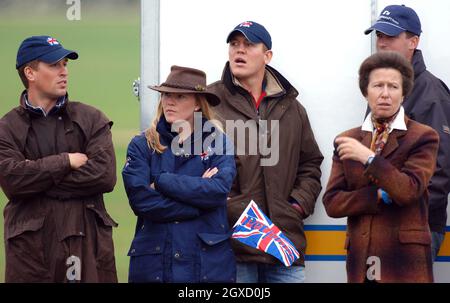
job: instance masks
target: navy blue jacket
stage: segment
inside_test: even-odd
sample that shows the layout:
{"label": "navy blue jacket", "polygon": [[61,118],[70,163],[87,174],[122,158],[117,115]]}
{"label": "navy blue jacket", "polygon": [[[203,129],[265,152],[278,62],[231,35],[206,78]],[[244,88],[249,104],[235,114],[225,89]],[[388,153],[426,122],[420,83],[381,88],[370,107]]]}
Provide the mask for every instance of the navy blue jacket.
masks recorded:
{"label": "navy blue jacket", "polygon": [[431,231],[445,233],[447,217],[447,205],[450,186],[450,92],[445,83],[436,77],[427,70],[422,54],[421,50],[415,50],[412,62],[414,69],[415,77],[413,90],[411,94],[405,98],[403,105],[406,114],[412,119],[418,122],[428,125],[438,132],[440,139],[436,170],[431,180],[428,188],[429,192],[429,223]]}
{"label": "navy blue jacket", "polygon": [[[131,207],[138,218],[135,234],[129,253],[130,259],[129,282],[178,282],[182,283],[199,282],[235,282],[235,258],[229,242],[231,232],[227,222],[226,202],[236,171],[233,155],[220,155],[215,149],[215,142],[220,146],[225,146],[228,141],[223,133],[207,132],[200,136],[201,143],[221,139],[211,143],[201,155],[188,155],[193,145],[180,149],[174,153],[171,149],[171,142],[177,134],[170,132],[170,126],[162,116],[157,128],[161,143],[168,147],[161,155],[150,149],[144,134],[134,137],[128,147],[127,161],[122,173],[125,186]],[[218,173],[211,178],[202,178],[203,173],[209,168],[218,167]],[[149,186],[154,183],[156,191]]]}

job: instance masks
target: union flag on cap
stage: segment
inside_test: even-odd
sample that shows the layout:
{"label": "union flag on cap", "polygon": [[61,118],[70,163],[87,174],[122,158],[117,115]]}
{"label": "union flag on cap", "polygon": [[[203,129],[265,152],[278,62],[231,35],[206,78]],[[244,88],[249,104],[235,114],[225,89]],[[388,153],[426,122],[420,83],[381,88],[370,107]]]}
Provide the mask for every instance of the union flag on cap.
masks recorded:
{"label": "union flag on cap", "polygon": [[243,27],[251,27],[249,26],[253,25],[253,23],[249,21],[244,21],[246,22],[243,22],[238,26]]}
{"label": "union flag on cap", "polygon": [[47,41],[50,45],[59,45],[59,42],[55,39],[51,37],[49,37],[48,36]]}

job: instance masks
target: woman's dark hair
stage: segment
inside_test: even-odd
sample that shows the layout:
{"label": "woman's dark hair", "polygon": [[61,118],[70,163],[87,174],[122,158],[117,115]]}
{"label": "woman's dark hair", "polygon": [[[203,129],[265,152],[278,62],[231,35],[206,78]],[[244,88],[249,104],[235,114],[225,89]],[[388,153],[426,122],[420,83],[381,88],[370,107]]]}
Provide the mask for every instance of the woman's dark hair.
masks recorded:
{"label": "woman's dark hair", "polygon": [[359,72],[359,86],[362,93],[366,98],[367,94],[367,90],[369,82],[369,77],[372,71],[376,69],[383,68],[391,68],[399,71],[402,77],[402,90],[403,96],[407,96],[411,92],[414,82],[414,72],[411,64],[405,57],[400,54],[396,52],[390,51],[382,51],[374,54],[364,60],[360,67]]}

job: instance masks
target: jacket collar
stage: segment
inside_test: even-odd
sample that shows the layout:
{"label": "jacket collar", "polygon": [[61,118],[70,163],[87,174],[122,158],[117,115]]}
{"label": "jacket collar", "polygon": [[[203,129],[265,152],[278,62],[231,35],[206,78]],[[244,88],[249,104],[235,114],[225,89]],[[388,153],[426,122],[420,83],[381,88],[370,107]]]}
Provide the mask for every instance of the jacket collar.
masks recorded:
{"label": "jacket collar", "polygon": [[[170,148],[173,139],[178,136],[178,133],[171,131],[171,124],[169,124],[163,114],[158,122],[156,129],[160,136],[162,144],[167,146]],[[210,135],[214,133],[216,130],[213,126],[210,130],[208,126],[204,132],[205,126],[204,128],[205,124],[208,120],[206,118],[202,117],[201,127],[197,127],[191,135],[186,141],[191,143],[191,146],[189,147],[191,156],[194,152],[194,146],[197,141],[202,140],[202,142]]]}
{"label": "jacket collar", "polygon": [[[397,115],[391,125],[391,129],[390,131],[391,133],[394,129],[403,130],[407,130],[407,127],[405,121],[405,115],[403,106],[401,106],[399,111]],[[374,128],[372,121],[372,114],[370,111],[369,113],[364,121],[364,122],[361,129],[364,131],[371,132],[372,132],[373,134]]]}
{"label": "jacket collar", "polygon": [[[270,66],[266,64],[266,79],[267,83],[266,90],[268,90],[268,97],[277,97],[287,95],[293,95],[293,97],[298,96],[298,91],[291,85],[289,81],[280,74],[277,70]],[[227,62],[224,68],[222,75],[222,81],[229,91],[234,95],[237,93],[244,94],[248,94],[248,92],[234,81],[233,76],[231,72],[229,62]]]}
{"label": "jacket collar", "polygon": [[[13,125],[15,135],[20,143],[21,148],[24,148],[30,126],[30,117],[33,115],[43,115],[39,113],[35,113],[32,111],[28,110],[25,101],[24,97],[26,94],[26,90],[22,92],[19,98],[20,105],[13,109],[19,119],[15,119]],[[68,96],[66,93],[66,101],[63,107],[66,115],[70,119],[63,119],[66,132],[70,132],[73,131],[73,128],[68,111],[69,110],[65,110],[67,106],[68,102]]]}
{"label": "jacket collar", "polygon": [[[276,70],[270,66],[266,65],[266,91],[269,90],[270,94],[269,98],[277,98],[276,101],[279,109],[275,115],[271,114],[271,119],[279,119],[284,113],[292,102],[297,102],[295,98],[298,96],[298,91]],[[239,94],[243,96],[249,96],[248,92],[234,81],[229,65],[229,62],[227,62],[223,71],[221,82],[223,83],[227,90],[232,95]],[[256,111],[254,110],[252,106],[248,106],[241,98],[229,98],[228,103],[238,111],[251,119],[258,119]],[[248,102],[252,102],[250,99]]]}
{"label": "jacket collar", "polygon": [[171,131],[171,126],[166,120],[163,114],[158,121],[156,129],[159,134],[161,138],[162,143],[165,145],[170,144],[173,139],[177,136],[177,133]]}
{"label": "jacket collar", "polygon": [[[262,86],[263,89],[266,93],[266,97],[275,97],[282,96],[286,94],[286,92],[282,85],[281,85],[276,77],[268,70],[266,70],[265,73]],[[232,75],[231,77],[233,82],[234,86],[241,88],[245,91],[246,91],[245,87],[243,86],[237,78]]]}
{"label": "jacket collar", "polygon": [[425,71],[426,69],[426,67],[421,50],[416,49],[414,52],[412,60],[412,64],[413,66],[415,79],[417,79],[419,75]]}
{"label": "jacket collar", "polygon": [[29,100],[27,90],[24,90],[20,96],[19,103],[21,108],[27,112],[35,116],[41,116],[46,117],[46,116],[55,114],[66,108],[68,101],[68,95],[66,92],[66,95],[59,97],[54,107],[50,109],[50,110],[47,114],[43,108],[39,107],[33,106]]}

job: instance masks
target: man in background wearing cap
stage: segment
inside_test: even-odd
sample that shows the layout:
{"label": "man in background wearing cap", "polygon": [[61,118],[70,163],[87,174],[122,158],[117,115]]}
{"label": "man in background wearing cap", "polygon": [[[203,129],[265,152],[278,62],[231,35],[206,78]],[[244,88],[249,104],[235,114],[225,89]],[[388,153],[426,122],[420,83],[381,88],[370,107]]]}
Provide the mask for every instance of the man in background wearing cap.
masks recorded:
{"label": "man in background wearing cap", "polygon": [[426,68],[421,51],[417,49],[420,39],[421,31],[421,24],[418,16],[414,10],[403,5],[390,5],[383,9],[376,23],[365,31],[366,35],[375,30],[377,51],[388,50],[397,51],[407,58],[413,64],[415,80],[412,93],[404,99],[403,105],[405,112],[410,118],[433,128],[439,133],[440,142],[436,170],[429,185],[429,224],[432,234],[432,255],[434,261],[444,238],[447,218],[447,206],[450,187],[450,93],[448,87],[439,79],[429,72]]}
{"label": "man in background wearing cap", "polygon": [[25,88],[19,99],[20,104],[0,119],[0,185],[9,200],[4,210],[6,265],[5,282],[117,282],[112,235],[112,227],[117,225],[106,212],[103,200],[103,193],[112,191],[116,181],[115,157],[110,129],[112,122],[100,111],[83,103],[69,101],[67,91],[68,70],[67,65],[68,59],[76,60],[79,56],[76,52],[64,49],[56,39],[48,36],[33,36],[24,40],[18,50],[16,67]]}
{"label": "man in background wearing cap", "polygon": [[[315,140],[305,109],[297,100],[298,92],[278,71],[268,65],[272,57],[272,43],[270,35],[262,25],[252,21],[247,21],[236,26],[228,36],[229,50],[229,59],[224,68],[222,79],[209,87],[223,100],[216,108],[221,121],[229,120],[245,122],[245,127],[235,130],[242,135],[245,130],[245,149],[240,149],[239,136],[234,136],[235,128],[225,130],[232,137],[237,148],[235,159],[238,173],[227,202],[229,222],[233,226],[250,201],[254,200],[262,210],[272,221],[294,244],[302,256],[290,267],[286,267],[274,257],[237,241],[232,242],[237,259],[237,282],[255,283],[260,282],[303,282],[305,278],[304,267],[306,243],[302,220],[312,214],[316,201],[321,189],[320,179],[321,175],[320,167],[323,157]],[[277,153],[278,158],[276,163],[262,164],[268,156],[260,150],[255,154],[251,152],[249,145],[266,140],[271,143],[272,154]],[[279,126],[274,132],[266,131],[262,126],[266,120],[271,125],[279,122]],[[259,136],[251,136],[252,130],[258,132]],[[277,135],[279,139],[279,144],[275,144]],[[246,132],[247,125],[251,131]]]}

